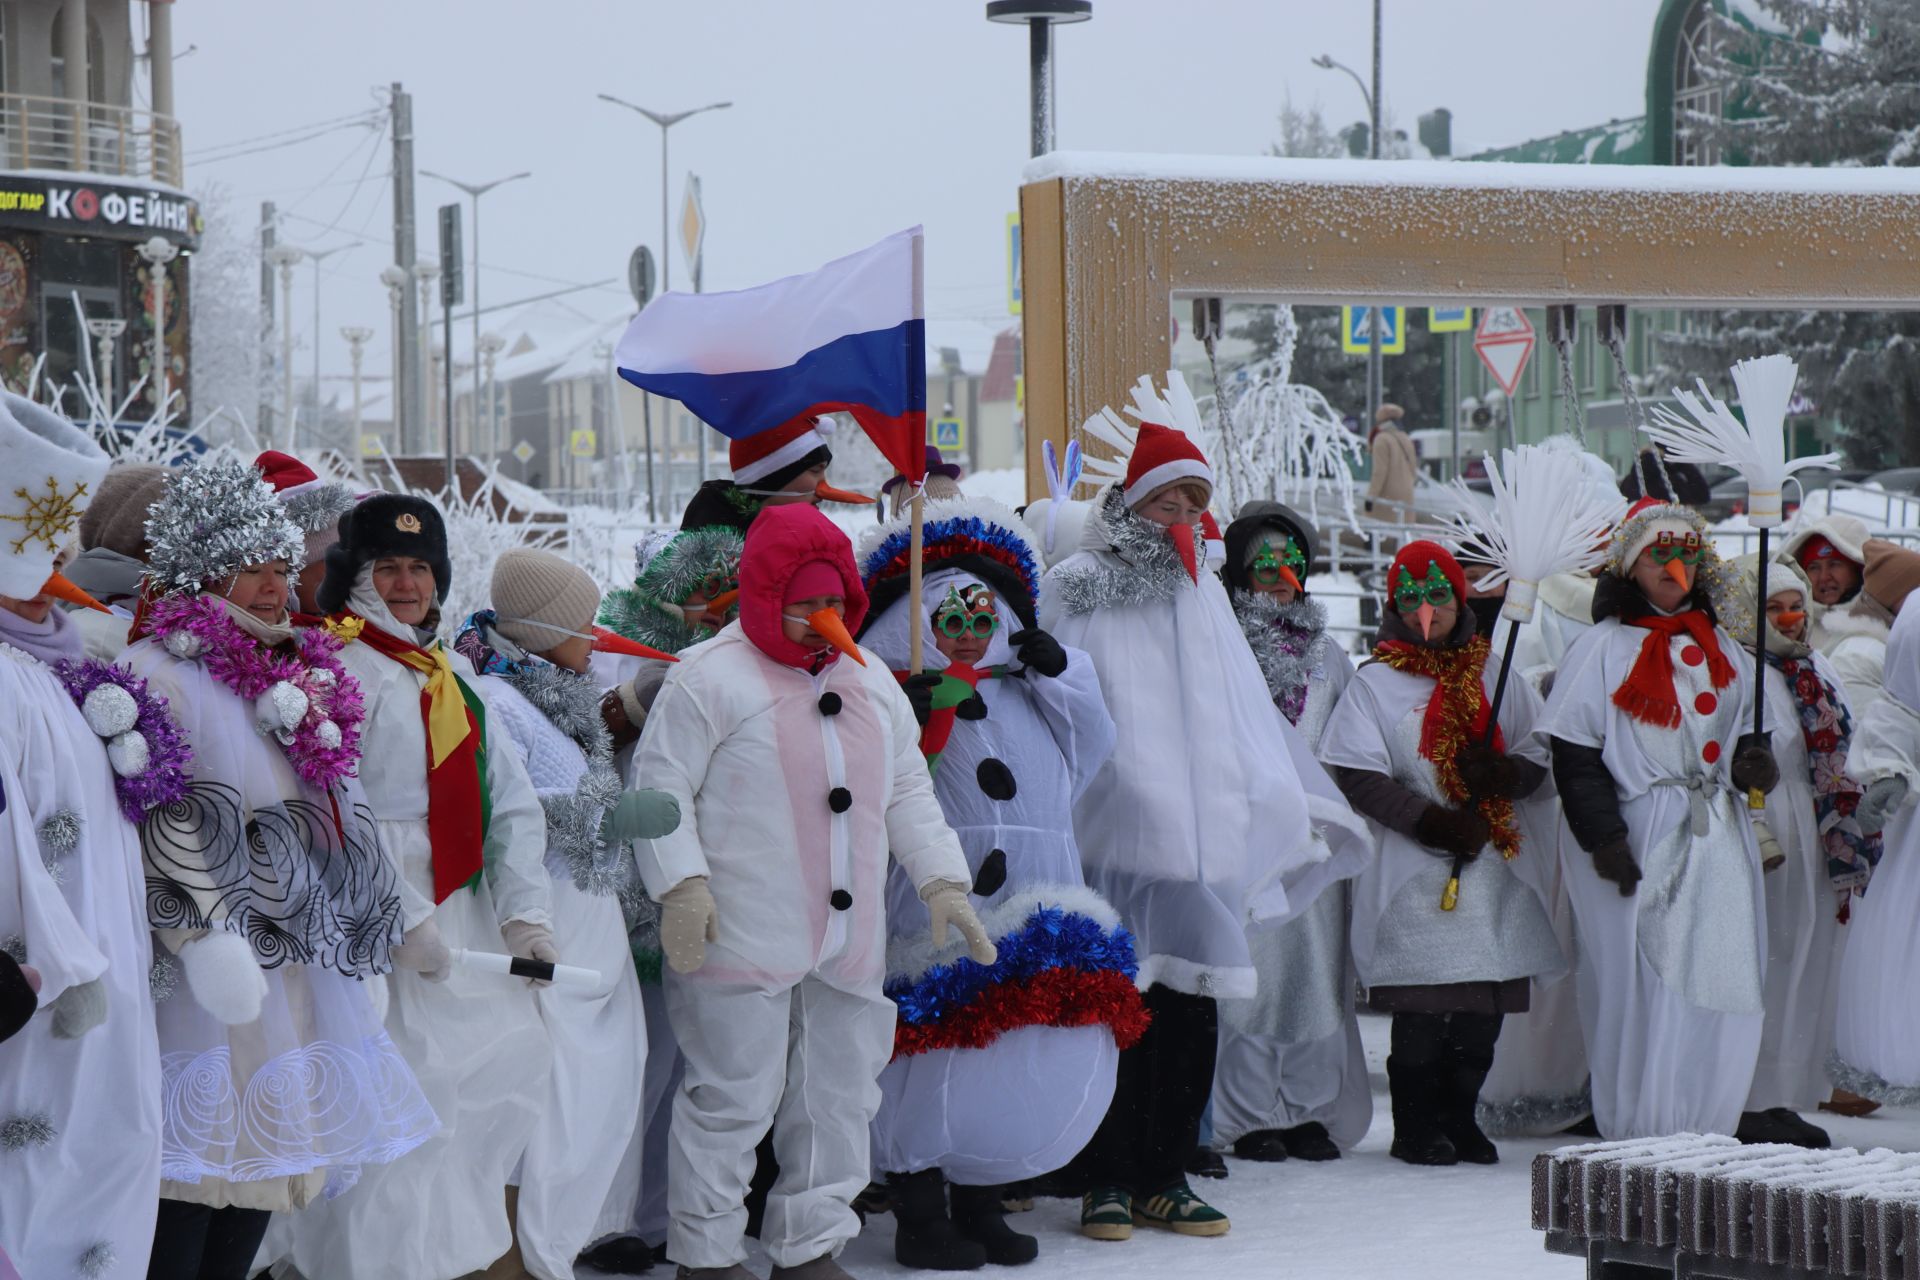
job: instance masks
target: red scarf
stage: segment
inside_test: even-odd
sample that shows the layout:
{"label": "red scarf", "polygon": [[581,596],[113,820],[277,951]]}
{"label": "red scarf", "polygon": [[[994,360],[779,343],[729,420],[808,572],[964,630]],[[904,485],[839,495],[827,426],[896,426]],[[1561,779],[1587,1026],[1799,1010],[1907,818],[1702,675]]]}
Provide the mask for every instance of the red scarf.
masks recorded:
{"label": "red scarf", "polygon": [[1628,678],[1614,691],[1611,702],[1636,720],[1668,729],[1680,727],[1683,714],[1673,682],[1672,638],[1685,632],[1703,651],[1712,688],[1721,689],[1735,681],[1735,669],[1720,649],[1715,627],[1704,612],[1696,609],[1671,616],[1651,615],[1626,619],[1626,624],[1642,628],[1648,632]]}
{"label": "red scarf", "polygon": [[[490,819],[490,797],[485,787],[484,706],[466,683],[450,670],[463,705],[467,731],[435,766],[434,703],[431,685],[421,690],[420,709],[427,736],[428,824],[436,906],[464,885],[475,882],[484,866],[483,845]],[[377,652],[421,674],[432,674],[443,660],[412,642],[396,637],[352,613],[340,613],[327,620],[328,628],[345,642],[356,638]]]}
{"label": "red scarf", "polygon": [[[1431,678],[1436,684],[1423,715],[1419,754],[1432,763],[1443,792],[1456,804],[1471,799],[1457,764],[1461,751],[1484,736],[1491,712],[1484,685],[1484,671],[1490,653],[1487,638],[1476,634],[1466,645],[1455,648],[1432,648],[1406,641],[1384,641],[1376,646],[1374,657],[1394,670]],[[1511,798],[1483,797],[1474,801],[1476,809],[1490,825],[1494,847],[1506,858],[1513,858],[1520,851],[1520,838]],[[1505,753],[1503,734],[1495,725],[1492,750]]]}

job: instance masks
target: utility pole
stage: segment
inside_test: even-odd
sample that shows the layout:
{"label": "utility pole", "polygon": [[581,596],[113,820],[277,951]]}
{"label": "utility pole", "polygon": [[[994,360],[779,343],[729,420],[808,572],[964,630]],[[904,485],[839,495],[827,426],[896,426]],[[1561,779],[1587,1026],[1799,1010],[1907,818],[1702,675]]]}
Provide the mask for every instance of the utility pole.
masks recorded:
{"label": "utility pole", "polygon": [[[262,374],[271,363],[271,341],[275,326],[275,284],[272,265],[267,256],[276,243],[276,207],[273,201],[264,201],[261,206],[260,329],[257,348]],[[255,424],[265,439],[273,439],[271,424],[272,407],[269,390],[270,379],[263,376],[256,381],[261,393]]]}
{"label": "utility pole", "polygon": [[394,228],[394,263],[406,273],[399,316],[400,380],[395,386],[393,400],[396,439],[403,453],[424,453],[430,443],[417,297],[417,286],[412,270],[417,259],[411,99],[399,82],[392,82],[390,94]]}
{"label": "utility pole", "polygon": [[[1368,102],[1370,117],[1370,156],[1376,161],[1381,158],[1382,94],[1382,0],[1373,0],[1372,84]],[[1369,310],[1368,417],[1369,431],[1376,420],[1383,398],[1383,371],[1381,318],[1383,302],[1377,299]],[[1407,323],[1404,313],[1400,323]]]}

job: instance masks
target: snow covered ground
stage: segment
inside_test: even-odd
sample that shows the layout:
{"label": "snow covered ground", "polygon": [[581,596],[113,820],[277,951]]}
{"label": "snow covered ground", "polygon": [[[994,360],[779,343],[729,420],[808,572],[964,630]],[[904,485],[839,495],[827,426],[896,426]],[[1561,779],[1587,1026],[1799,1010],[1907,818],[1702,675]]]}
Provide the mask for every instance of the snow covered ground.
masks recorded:
{"label": "snow covered ground", "polygon": [[[1223,1182],[1194,1179],[1198,1191],[1232,1217],[1232,1231],[1222,1238],[1192,1239],[1141,1228],[1129,1243],[1095,1242],[1078,1235],[1078,1201],[1041,1199],[1033,1212],[1010,1217],[1015,1228],[1039,1236],[1042,1256],[1026,1273],[1047,1280],[1129,1280],[1175,1276],[1205,1276],[1207,1280],[1319,1280],[1401,1280],[1413,1276],[1507,1280],[1581,1276],[1583,1262],[1545,1252],[1542,1235],[1530,1229],[1529,1175],[1533,1155],[1583,1139],[1500,1139],[1502,1162],[1495,1167],[1413,1168],[1387,1156],[1392,1131],[1384,1073],[1389,1021],[1369,1014],[1360,1019],[1374,1090],[1374,1123],[1360,1146],[1335,1163],[1255,1164],[1228,1157],[1231,1176]],[[1884,1111],[1862,1119],[1810,1115],[1831,1133],[1837,1145],[1920,1150],[1920,1111]],[[893,1262],[891,1216],[879,1216],[840,1260],[857,1278],[927,1277]],[[748,1266],[763,1276],[770,1265],[756,1246]],[[582,1279],[599,1274],[581,1267]]]}

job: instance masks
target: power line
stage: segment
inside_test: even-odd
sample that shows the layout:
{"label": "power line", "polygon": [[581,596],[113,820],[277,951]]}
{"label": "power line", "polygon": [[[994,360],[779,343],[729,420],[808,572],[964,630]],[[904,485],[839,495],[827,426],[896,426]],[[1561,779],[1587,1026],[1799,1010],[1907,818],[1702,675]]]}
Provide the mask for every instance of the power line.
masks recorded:
{"label": "power line", "polygon": [[281,141],[213,155],[195,154],[188,158],[195,165],[206,165],[303,144],[335,132],[353,128],[373,127],[381,122],[381,117],[376,113],[370,113],[356,120],[320,129]]}
{"label": "power line", "polygon": [[190,160],[198,160],[207,153],[222,152],[283,138],[293,134],[304,134],[317,129],[330,128],[346,124],[366,123],[382,114],[380,109],[376,108],[305,124],[220,144],[209,144],[187,155]]}

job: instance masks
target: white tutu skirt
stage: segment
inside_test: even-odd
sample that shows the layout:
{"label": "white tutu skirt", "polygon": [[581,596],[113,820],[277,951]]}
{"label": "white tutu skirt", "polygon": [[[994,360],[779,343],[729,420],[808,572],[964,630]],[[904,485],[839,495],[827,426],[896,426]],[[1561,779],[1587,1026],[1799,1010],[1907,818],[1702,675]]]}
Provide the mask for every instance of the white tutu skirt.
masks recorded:
{"label": "white tutu skirt", "polygon": [[1038,1176],[1065,1166],[1090,1140],[1111,1104],[1119,1053],[1110,1027],[1102,1024],[1070,1027],[1025,1026],[1007,1032],[983,1049],[943,1049],[893,1060],[881,1074],[882,1103],[874,1124],[876,1170],[902,1174],[939,1167],[952,1182],[973,1186],[999,1185]]}

